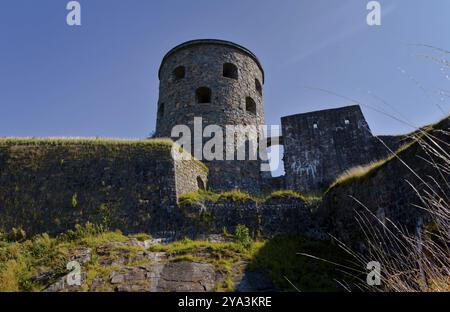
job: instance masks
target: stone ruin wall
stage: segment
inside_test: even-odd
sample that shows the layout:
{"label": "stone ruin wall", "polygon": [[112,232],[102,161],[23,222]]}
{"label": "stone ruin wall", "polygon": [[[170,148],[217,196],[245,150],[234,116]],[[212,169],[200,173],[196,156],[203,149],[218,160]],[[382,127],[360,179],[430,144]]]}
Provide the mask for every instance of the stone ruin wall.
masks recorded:
{"label": "stone ruin wall", "polygon": [[73,229],[75,225],[89,222],[103,225],[111,229],[119,229],[125,232],[148,232],[173,230],[177,223],[173,214],[179,195],[199,190],[198,177],[207,187],[207,170],[195,160],[174,161],[171,154],[172,144],[153,144],[151,140],[146,142],[119,143],[88,141],[81,144],[67,140],[61,143],[52,143],[51,139],[37,142],[18,141],[14,140],[0,140],[0,230],[7,231],[14,227],[24,229],[28,234],[45,232],[50,233],[58,233]]}
{"label": "stone ruin wall", "polygon": [[[306,113],[284,117],[281,119],[284,144],[285,188],[296,190],[303,193],[320,195],[345,171],[357,166],[365,165],[377,160],[387,157],[391,150],[396,151],[405,141],[403,136],[386,136],[374,137],[358,105]],[[379,141],[383,140],[390,150]]]}

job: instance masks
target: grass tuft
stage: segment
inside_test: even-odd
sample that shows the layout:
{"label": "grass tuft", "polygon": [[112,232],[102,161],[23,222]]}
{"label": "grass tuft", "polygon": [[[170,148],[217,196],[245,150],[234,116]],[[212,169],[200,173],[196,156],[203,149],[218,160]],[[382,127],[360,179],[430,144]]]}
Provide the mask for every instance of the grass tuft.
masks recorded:
{"label": "grass tuft", "polygon": [[267,196],[266,200],[273,199],[278,199],[282,198],[291,199],[297,199],[304,202],[318,200],[322,199],[320,197],[310,196],[306,196],[298,192],[291,190],[276,190],[271,193]]}

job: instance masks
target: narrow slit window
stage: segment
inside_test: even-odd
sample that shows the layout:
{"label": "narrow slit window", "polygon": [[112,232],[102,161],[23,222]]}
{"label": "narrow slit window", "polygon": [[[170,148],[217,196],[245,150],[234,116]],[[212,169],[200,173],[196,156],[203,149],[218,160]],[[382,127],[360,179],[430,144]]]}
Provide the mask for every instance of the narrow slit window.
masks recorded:
{"label": "narrow slit window", "polygon": [[255,114],[256,116],[256,104],[254,100],[250,97],[247,97],[246,100],[246,111],[252,114]]}
{"label": "narrow slit window", "polygon": [[158,117],[161,118],[164,116],[164,103],[160,102],[162,103],[159,103],[158,108]]}
{"label": "narrow slit window", "polygon": [[205,184],[201,177],[199,175],[197,178],[197,185],[199,190],[205,190]]}
{"label": "narrow slit window", "polygon": [[255,79],[255,88],[257,92],[261,95],[262,95],[262,86],[259,80],[257,79]]}

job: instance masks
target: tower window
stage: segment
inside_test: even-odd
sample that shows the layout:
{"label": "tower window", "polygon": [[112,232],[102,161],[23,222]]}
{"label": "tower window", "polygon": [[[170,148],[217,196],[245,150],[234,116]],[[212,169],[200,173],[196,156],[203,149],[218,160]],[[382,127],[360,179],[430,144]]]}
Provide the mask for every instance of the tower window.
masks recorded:
{"label": "tower window", "polygon": [[159,103],[158,108],[158,117],[161,118],[164,116],[164,103],[160,102],[162,103]]}
{"label": "tower window", "polygon": [[197,179],[197,183],[198,189],[203,190],[205,190],[205,184],[200,176],[198,176]]}
{"label": "tower window", "polygon": [[233,64],[229,63],[225,63],[224,65],[223,63],[223,76],[227,78],[236,79],[238,79],[238,67]]}
{"label": "tower window", "polygon": [[350,120],[349,119],[345,119],[344,121],[345,125],[349,125],[350,124]]}
{"label": "tower window", "polygon": [[173,71],[173,77],[177,80],[185,78],[185,67],[183,66],[177,66]]}
{"label": "tower window", "polygon": [[196,90],[196,99],[197,103],[211,103],[211,89],[210,89],[207,87],[201,87]]}
{"label": "tower window", "polygon": [[246,111],[252,114],[255,114],[256,116],[256,104],[254,100],[250,97],[247,97],[246,100]]}
{"label": "tower window", "polygon": [[259,80],[257,79],[255,79],[255,88],[257,92],[261,95],[262,95],[262,86]]}
{"label": "tower window", "polygon": [[315,122],[313,124],[313,129],[318,129],[318,124],[319,123]]}

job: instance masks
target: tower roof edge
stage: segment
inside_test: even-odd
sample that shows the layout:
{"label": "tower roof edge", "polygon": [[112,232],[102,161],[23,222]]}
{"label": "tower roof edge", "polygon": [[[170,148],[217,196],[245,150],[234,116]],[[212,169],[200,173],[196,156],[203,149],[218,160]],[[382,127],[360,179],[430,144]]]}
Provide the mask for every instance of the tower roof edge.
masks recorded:
{"label": "tower roof edge", "polygon": [[262,73],[263,81],[264,84],[264,71],[262,66],[259,60],[253,52],[246,48],[238,44],[234,43],[230,41],[215,39],[197,39],[193,40],[187,41],[176,46],[167,52],[163,58],[160,66],[158,72],[158,77],[161,78],[161,72],[162,66],[169,56],[170,56],[174,53],[179,51],[185,48],[191,47],[197,45],[222,45],[234,48],[246,54],[253,59],[258,66]]}

